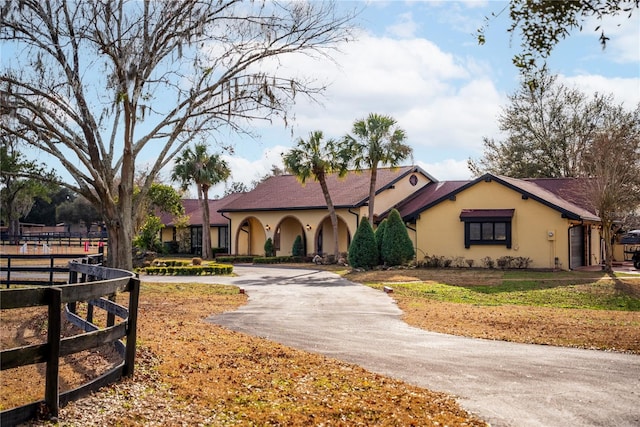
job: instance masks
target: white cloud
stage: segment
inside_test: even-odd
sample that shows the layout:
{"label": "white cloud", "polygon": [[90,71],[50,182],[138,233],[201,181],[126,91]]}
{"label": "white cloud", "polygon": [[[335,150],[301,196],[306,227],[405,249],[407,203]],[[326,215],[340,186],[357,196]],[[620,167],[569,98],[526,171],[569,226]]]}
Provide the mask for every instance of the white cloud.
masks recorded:
{"label": "white cloud", "polygon": [[398,16],[395,23],[391,25],[386,27],[386,33],[392,36],[400,38],[410,38],[414,37],[416,32],[418,28],[418,24],[414,21],[411,13],[407,12],[402,14]]}
{"label": "white cloud", "polygon": [[568,77],[560,75],[557,79],[561,82],[567,82],[568,84],[575,85],[578,89],[587,94],[591,94],[596,92],[607,95],[612,94],[617,102],[624,104],[626,108],[630,110],[635,108],[640,102],[640,78],[609,78],[599,75],[585,75],[587,74]]}
{"label": "white cloud", "polygon": [[439,181],[464,180],[468,180],[472,179],[472,174],[467,165],[467,161],[465,160],[446,159],[442,161],[433,163],[427,162],[427,163],[420,161],[415,163]]}
{"label": "white cloud", "polygon": [[[585,25],[581,35],[593,39],[595,49],[596,38],[600,37],[601,32],[604,31],[605,36],[609,38],[607,41],[605,52],[612,54],[614,61],[620,63],[640,63],[640,14],[637,8],[636,8],[630,18],[627,12],[623,12],[616,16],[607,15],[601,21],[594,18],[589,19]],[[599,27],[598,31],[594,30]]]}

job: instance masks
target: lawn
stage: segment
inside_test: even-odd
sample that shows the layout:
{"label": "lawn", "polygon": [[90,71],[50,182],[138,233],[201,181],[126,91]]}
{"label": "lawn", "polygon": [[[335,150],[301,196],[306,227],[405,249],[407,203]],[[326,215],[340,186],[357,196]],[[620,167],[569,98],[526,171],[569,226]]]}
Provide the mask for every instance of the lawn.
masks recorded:
{"label": "lawn", "polygon": [[[412,386],[321,355],[307,353],[259,338],[230,331],[202,321],[209,315],[235,309],[247,300],[235,287],[184,283],[174,284],[144,282],[140,297],[137,365],[134,378],[123,381],[62,409],[59,421],[64,426],[92,426],[112,424],[123,426],[189,425],[379,425],[383,426],[432,425],[486,425],[460,408],[453,397]],[[613,277],[591,273],[504,272],[497,270],[394,270],[371,272],[350,272],[343,269],[339,273],[349,279],[379,289],[390,286],[407,322],[425,329],[453,334],[512,341],[591,348],[640,353],[640,280],[636,277]],[[42,392],[41,368],[35,367],[16,379],[12,371],[4,371],[1,379],[0,401],[3,408],[15,406],[31,390],[35,396]],[[94,354],[87,358],[65,361],[65,386],[70,387],[92,374],[91,369],[110,363],[108,358],[99,361]],[[16,329],[15,340],[42,333],[44,317]],[[3,321],[3,347],[10,341]]]}
{"label": "lawn", "polygon": [[602,273],[584,272],[554,272],[454,269],[416,269],[372,272],[351,272],[343,274],[346,278],[379,289],[389,285],[393,290],[393,296],[404,313],[404,320],[411,325],[433,331],[457,335],[509,341],[640,353],[640,275],[622,275],[610,276]]}

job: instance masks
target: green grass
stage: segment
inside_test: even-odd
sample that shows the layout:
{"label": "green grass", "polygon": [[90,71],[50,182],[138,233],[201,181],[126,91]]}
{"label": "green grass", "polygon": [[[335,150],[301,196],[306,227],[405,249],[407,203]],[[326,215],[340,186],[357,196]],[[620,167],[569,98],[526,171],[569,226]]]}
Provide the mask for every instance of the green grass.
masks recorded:
{"label": "green grass", "polygon": [[[515,273],[506,273],[501,284],[492,286],[488,285],[479,285],[455,286],[444,283],[423,282],[413,283],[398,283],[392,285],[394,292],[403,295],[445,302],[492,306],[507,305],[520,305],[563,308],[630,311],[640,311],[640,298],[627,292],[624,286],[619,286],[618,280],[604,280],[590,279],[586,276],[573,273],[519,272]],[[383,284],[374,284],[373,287],[381,289]]]}

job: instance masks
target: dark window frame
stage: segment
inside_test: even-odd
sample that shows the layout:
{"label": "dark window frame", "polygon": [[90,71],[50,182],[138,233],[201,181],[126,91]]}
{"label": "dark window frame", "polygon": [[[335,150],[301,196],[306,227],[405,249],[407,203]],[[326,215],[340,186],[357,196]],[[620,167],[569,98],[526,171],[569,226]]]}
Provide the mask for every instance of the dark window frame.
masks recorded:
{"label": "dark window frame", "polygon": [[[497,245],[504,246],[508,249],[512,249],[512,215],[505,214],[498,216],[473,215],[465,214],[461,216],[460,220],[464,222],[464,240],[465,248],[468,249],[473,245]],[[496,224],[504,224],[504,230],[499,230],[496,232]],[[472,234],[480,237],[478,238],[472,238]]]}

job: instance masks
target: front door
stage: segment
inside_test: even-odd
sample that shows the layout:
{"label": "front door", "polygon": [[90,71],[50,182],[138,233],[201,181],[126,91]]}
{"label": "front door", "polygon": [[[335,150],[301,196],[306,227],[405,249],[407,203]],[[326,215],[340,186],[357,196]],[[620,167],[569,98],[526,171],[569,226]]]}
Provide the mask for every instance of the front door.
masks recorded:
{"label": "front door", "polygon": [[191,226],[191,253],[195,255],[202,255],[202,226]]}

